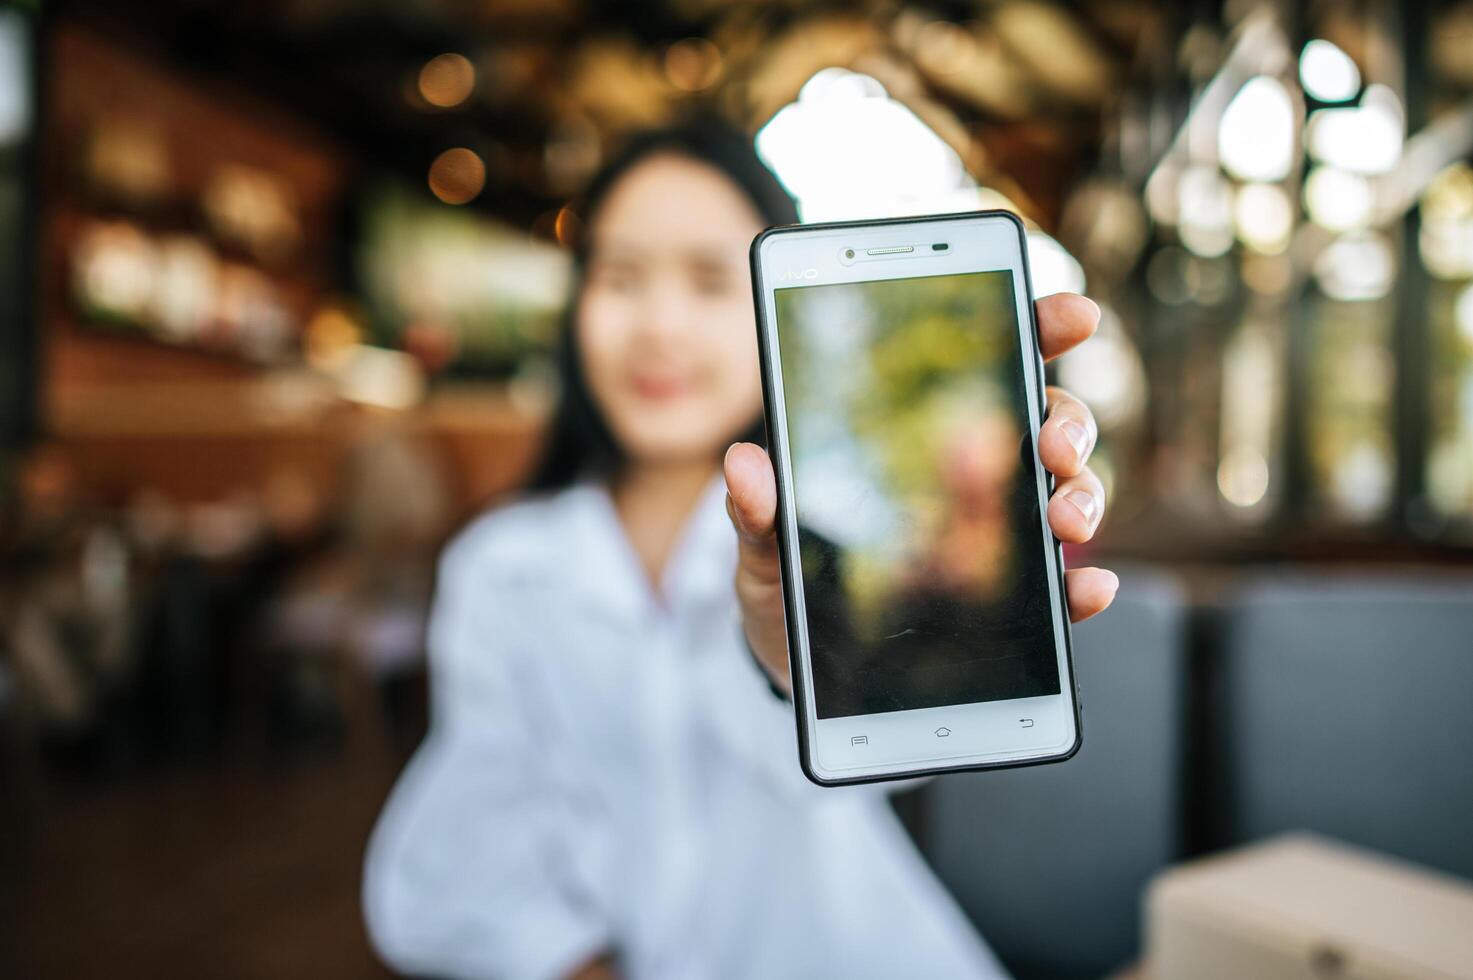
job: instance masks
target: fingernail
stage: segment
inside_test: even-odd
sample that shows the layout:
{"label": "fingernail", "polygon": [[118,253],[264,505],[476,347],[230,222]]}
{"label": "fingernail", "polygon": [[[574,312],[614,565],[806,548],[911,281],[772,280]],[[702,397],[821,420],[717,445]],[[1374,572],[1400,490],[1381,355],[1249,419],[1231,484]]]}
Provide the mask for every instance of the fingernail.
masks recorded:
{"label": "fingernail", "polygon": [[1089,450],[1090,437],[1088,430],[1080,423],[1072,419],[1066,419],[1060,422],[1059,428],[1075,451],[1078,458],[1083,461]]}
{"label": "fingernail", "polygon": [[1069,491],[1064,498],[1079,510],[1089,525],[1093,525],[1100,511],[1099,502],[1093,493],[1080,489]]}

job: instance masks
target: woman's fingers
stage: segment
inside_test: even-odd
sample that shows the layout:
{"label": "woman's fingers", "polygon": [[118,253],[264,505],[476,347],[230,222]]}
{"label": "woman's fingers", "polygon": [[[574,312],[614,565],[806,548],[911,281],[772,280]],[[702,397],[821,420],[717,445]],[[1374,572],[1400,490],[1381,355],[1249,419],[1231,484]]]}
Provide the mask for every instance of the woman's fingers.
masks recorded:
{"label": "woman's fingers", "polygon": [[1110,605],[1116,594],[1119,584],[1118,576],[1109,570],[1092,567],[1069,569],[1065,574],[1071,622],[1080,622],[1102,611]]}
{"label": "woman's fingers", "polygon": [[[1039,434],[1039,455],[1046,468],[1060,479],[1048,506],[1049,527],[1062,542],[1081,543],[1092,539],[1106,508],[1103,486],[1086,464],[1099,433],[1091,412],[1083,403],[1059,388],[1048,389],[1049,415]],[[1097,331],[1100,319],[1100,308],[1087,298],[1072,294],[1056,294],[1036,301],[1041,352],[1045,360],[1052,360],[1082,343]],[[1071,621],[1080,622],[1109,607],[1119,587],[1118,577],[1108,570],[1091,567],[1067,570],[1066,579]]]}
{"label": "woman's fingers", "polygon": [[1098,433],[1096,423],[1088,407],[1064,390],[1050,386],[1047,390],[1049,415],[1040,430],[1039,441],[1040,458],[1047,469],[1057,477],[1066,478],[1074,477],[1082,471],[1094,447]]}
{"label": "woman's fingers", "polygon": [[1075,294],[1059,293],[1037,300],[1035,304],[1042,356],[1046,361],[1054,359],[1083,342],[1095,333],[1100,321],[1100,309],[1094,302],[1085,297]]}
{"label": "woman's fingers", "polygon": [[[724,467],[728,492],[727,509],[740,542],[736,586],[746,634],[752,650],[774,681],[786,688],[789,684],[785,626],[775,528],[776,512],[776,483],[769,457],[758,445],[738,442],[727,451]],[[1098,525],[1104,506],[1103,487],[1087,466],[1059,484],[1047,510],[1052,532],[1064,542],[1077,543],[1089,540]],[[1077,622],[1094,615],[1110,605],[1118,588],[1118,578],[1110,571],[1097,568],[1081,568],[1066,571],[1070,618]]]}
{"label": "woman's fingers", "polygon": [[1050,528],[1056,537],[1063,542],[1077,544],[1090,540],[1099,524],[1105,505],[1103,485],[1091,470],[1086,466],[1075,476],[1059,482],[1049,502],[1047,514]]}
{"label": "woman's fingers", "polygon": [[724,468],[728,491],[727,510],[740,542],[735,590],[741,606],[745,633],[753,652],[775,682],[786,689],[790,684],[780,570],[775,530],[776,508],[776,482],[770,459],[760,447],[750,443],[736,443],[726,453]]}
{"label": "woman's fingers", "polygon": [[[1061,478],[1047,507],[1050,528],[1061,541],[1080,544],[1093,537],[1104,513],[1105,501],[1102,483],[1086,465],[1099,431],[1088,407],[1059,388],[1048,389],[1049,417],[1040,429],[1039,450],[1042,462],[1055,476]],[[1100,321],[1100,308],[1092,301],[1080,295],[1059,293],[1036,301],[1040,348],[1044,359],[1051,360],[1076,347],[1095,333]],[[1107,608],[1118,589],[1118,576],[1099,567],[1067,570],[1066,577],[1071,619],[1077,623]]]}

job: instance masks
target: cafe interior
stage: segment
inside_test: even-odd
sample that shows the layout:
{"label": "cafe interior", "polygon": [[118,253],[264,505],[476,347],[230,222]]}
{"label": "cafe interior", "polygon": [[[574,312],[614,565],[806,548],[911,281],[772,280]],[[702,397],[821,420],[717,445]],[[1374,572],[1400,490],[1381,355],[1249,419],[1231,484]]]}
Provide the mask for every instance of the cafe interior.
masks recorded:
{"label": "cafe interior", "polygon": [[[1089,734],[1066,765],[938,778],[893,800],[922,854],[1006,967],[1017,976],[1473,976],[1473,288],[1473,3],[1468,0],[929,0],[648,0],[136,0],[12,0],[0,5],[0,976],[368,977],[393,975],[364,928],[360,890],[369,831],[429,721],[426,631],[440,550],[473,518],[523,492],[559,394],[555,355],[587,182],[633,132],[702,111],[742,129],[810,222],[1006,207],[1024,218],[1036,293],[1085,292],[1103,311],[1098,334],[1048,371],[1094,410],[1108,511],[1096,539],[1065,557],[1120,573],[1116,606],[1074,630]],[[1233,963],[1240,947],[1321,973],[1196,969],[1192,955]]]}

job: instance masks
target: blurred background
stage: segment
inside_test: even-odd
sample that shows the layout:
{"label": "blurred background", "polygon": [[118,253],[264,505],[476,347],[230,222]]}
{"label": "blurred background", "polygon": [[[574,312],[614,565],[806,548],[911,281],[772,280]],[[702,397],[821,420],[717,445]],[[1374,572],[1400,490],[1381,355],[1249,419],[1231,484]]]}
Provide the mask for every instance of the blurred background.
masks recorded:
{"label": "blurred background", "polygon": [[[742,124],[810,221],[1007,206],[1026,217],[1038,291],[1085,290],[1105,308],[1100,336],[1056,365],[1056,378],[1091,404],[1102,428],[1097,462],[1112,504],[1089,560],[1126,570],[1120,608],[1079,631],[1089,750],[1070,766],[937,783],[907,816],[929,856],[1001,955],[1023,975],[1098,975],[1138,956],[1143,883],[1174,860],[1300,826],[1473,877],[1473,728],[1473,223],[1473,1],[936,0],[932,3],[678,0],[252,0],[0,3],[0,975],[380,976],[357,911],[360,857],[379,804],[425,728],[423,631],[438,547],[472,515],[515,491],[535,459],[553,388],[550,350],[567,288],[580,189],[625,133],[700,109]],[[992,854],[968,832],[985,808],[1012,807],[1039,847],[1075,847],[1037,900],[1075,917],[1069,950],[1029,919],[1023,840]]]}

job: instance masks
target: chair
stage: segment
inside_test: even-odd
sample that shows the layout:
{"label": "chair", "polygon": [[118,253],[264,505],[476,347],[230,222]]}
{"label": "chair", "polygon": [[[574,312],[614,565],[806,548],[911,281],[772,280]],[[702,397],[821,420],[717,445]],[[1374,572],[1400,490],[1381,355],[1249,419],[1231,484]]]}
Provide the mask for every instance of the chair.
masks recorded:
{"label": "chair", "polygon": [[1260,579],[1224,604],[1224,643],[1216,670],[1213,724],[1223,785],[1219,845],[1235,844],[1292,829],[1309,829],[1473,879],[1473,577],[1449,572],[1437,575],[1295,575]]}
{"label": "chair", "polygon": [[1179,856],[1179,796],[1186,667],[1187,617],[1180,588],[1159,573],[1124,573],[1118,598],[1110,610],[1074,628],[1075,660],[1084,705],[1083,746],[1075,758],[1063,764],[938,778],[928,789],[925,849],[935,869],[1003,961],[1020,977],[1099,977],[1130,960],[1138,946],[1141,895],[1150,876]]}

